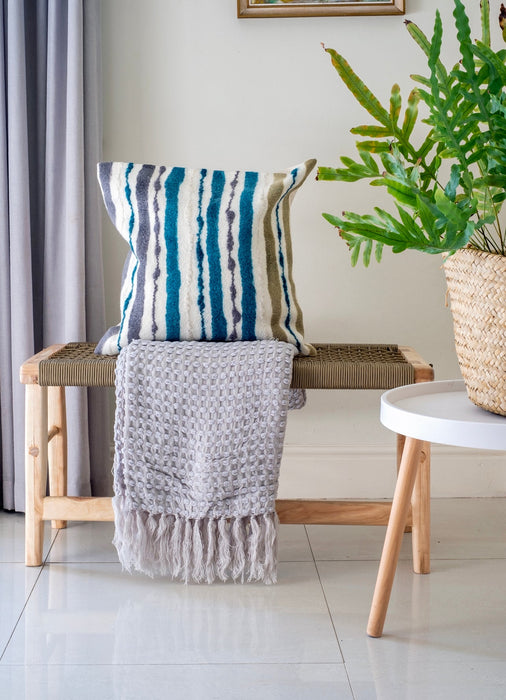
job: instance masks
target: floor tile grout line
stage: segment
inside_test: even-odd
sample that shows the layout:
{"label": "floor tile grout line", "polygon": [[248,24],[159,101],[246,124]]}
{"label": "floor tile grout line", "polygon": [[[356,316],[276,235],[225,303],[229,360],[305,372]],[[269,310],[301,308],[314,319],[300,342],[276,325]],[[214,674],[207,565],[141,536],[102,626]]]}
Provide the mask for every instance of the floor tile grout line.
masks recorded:
{"label": "floor tile grout line", "polygon": [[53,537],[51,532],[50,542],[47,553],[43,560],[32,586],[30,589],[19,615],[16,620],[10,634],[0,655],[0,662],[1,662],[5,654],[14,634],[21,619],[25,611],[27,605],[40,578],[45,567],[50,553],[60,531],[57,531]]}
{"label": "floor tile grout line", "polygon": [[328,600],[325,592],[317,562],[306,525],[304,525],[304,528],[317,575],[329,617],[341,657],[343,667],[345,672],[352,698],[355,700],[355,695],[352,686],[342,648],[339,639],[337,631]]}
{"label": "floor tile grout line", "polygon": [[137,668],[146,667],[197,667],[232,666],[267,666],[271,667],[280,666],[330,666],[339,668],[345,665],[343,663],[320,661],[275,661],[271,662],[265,661],[221,661],[201,662],[198,661],[194,662],[175,662],[127,663],[123,662],[111,663],[81,663],[77,662],[67,663],[47,663],[42,662],[36,663],[30,663],[22,662],[1,664],[0,668],[13,667],[23,667],[27,668],[32,667],[54,668],[61,667],[101,667],[105,668],[112,667],[133,667]]}
{"label": "floor tile grout line", "polygon": [[[495,555],[493,556],[481,556],[477,557],[469,556],[459,556],[431,557],[431,562],[473,561],[477,562],[488,561],[502,561],[506,559],[506,555],[500,556]],[[374,562],[379,565],[381,559],[377,558],[360,558],[354,559],[350,558],[344,559],[318,559],[314,558],[315,563],[326,564],[339,563],[343,564],[354,563],[369,563]],[[411,559],[407,557],[398,560],[399,564],[410,563]]]}
{"label": "floor tile grout line", "polygon": [[1,662],[5,654],[14,634],[21,619],[25,611],[26,607],[39,580],[43,570],[45,562],[44,560],[34,581],[25,600],[21,610],[14,624],[11,632],[0,655],[0,662]]}

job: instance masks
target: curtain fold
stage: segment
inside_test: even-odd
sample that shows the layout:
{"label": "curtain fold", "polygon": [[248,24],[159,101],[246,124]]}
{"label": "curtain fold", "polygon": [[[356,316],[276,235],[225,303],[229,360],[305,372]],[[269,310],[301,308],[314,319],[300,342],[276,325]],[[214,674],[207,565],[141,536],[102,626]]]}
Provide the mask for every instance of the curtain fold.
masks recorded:
{"label": "curtain fold", "polygon": [[[24,390],[18,379],[20,363],[46,345],[77,340],[98,340],[105,327],[99,192],[95,172],[101,149],[100,88],[100,0],[1,0],[0,59],[1,90],[0,99],[0,389],[2,506],[6,509],[24,510]],[[110,493],[108,410],[106,392],[67,389],[69,445],[69,495],[105,495]]]}

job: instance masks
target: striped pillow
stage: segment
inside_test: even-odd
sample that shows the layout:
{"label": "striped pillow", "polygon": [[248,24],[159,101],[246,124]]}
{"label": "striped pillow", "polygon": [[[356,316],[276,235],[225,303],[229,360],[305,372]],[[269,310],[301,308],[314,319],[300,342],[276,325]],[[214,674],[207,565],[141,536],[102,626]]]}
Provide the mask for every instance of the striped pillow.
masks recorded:
{"label": "striped pillow", "polygon": [[99,342],[96,352],[109,355],[116,354],[132,340],[203,340],[226,341],[267,339],[274,338],[294,344],[301,354],[314,354],[313,347],[304,342],[302,313],[296,297],[292,274],[292,250],[289,221],[290,205],[293,196],[317,161],[310,160],[292,169],[276,173],[240,172],[107,162],[98,164],[98,177],[109,216],[123,238],[129,243],[131,252],[125,264],[121,294],[121,321],[119,326],[112,327]]}

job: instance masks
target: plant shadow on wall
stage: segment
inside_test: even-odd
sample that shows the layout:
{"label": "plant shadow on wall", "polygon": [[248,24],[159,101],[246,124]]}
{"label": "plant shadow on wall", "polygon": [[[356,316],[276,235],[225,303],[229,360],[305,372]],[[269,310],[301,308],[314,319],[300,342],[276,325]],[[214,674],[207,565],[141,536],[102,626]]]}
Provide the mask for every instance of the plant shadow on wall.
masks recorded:
{"label": "plant shadow on wall", "polygon": [[[413,22],[405,21],[408,32],[427,57],[429,74],[410,76],[420,85],[410,92],[401,122],[402,100],[398,84],[392,87],[389,106],[385,108],[340,54],[331,48],[326,49],[338,74],[357,100],[375,120],[376,124],[353,127],[350,132],[364,138],[356,143],[359,160],[342,156],[340,168],[319,167],[318,179],[351,182],[369,180],[372,186],[385,187],[395,204],[396,214],[375,206],[373,215],[344,211],[341,216],[324,213],[325,219],[337,228],[351,250],[351,265],[356,265],[361,253],[364,265],[369,266],[372,254],[380,261],[384,246],[389,246],[396,254],[410,248],[431,254],[445,253],[444,265],[452,306],[457,354],[470,399],[487,410],[506,415],[506,236],[501,220],[501,209],[506,192],[506,49],[492,50],[489,0],[480,2],[481,38],[473,43],[468,15],[461,0],[454,0],[454,18],[460,56],[454,67],[448,70],[441,60],[443,29],[440,14],[437,10],[431,39]],[[421,144],[413,135],[420,104],[425,104],[427,132]],[[506,41],[506,8],[500,4],[499,24]]]}

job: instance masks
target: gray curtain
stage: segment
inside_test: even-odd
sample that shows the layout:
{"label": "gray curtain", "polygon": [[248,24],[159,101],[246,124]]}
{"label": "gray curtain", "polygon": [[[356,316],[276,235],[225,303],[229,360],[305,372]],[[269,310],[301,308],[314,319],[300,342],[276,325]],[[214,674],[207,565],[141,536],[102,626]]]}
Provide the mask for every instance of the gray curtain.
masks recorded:
{"label": "gray curtain", "polygon": [[[100,0],[0,0],[0,82],[0,380],[2,508],[24,510],[24,389],[18,380],[21,362],[49,344],[81,340],[98,340],[105,328],[100,215],[100,205],[95,172],[100,155]],[[107,495],[110,491],[107,409],[105,392],[69,389],[67,393],[69,426],[69,495]]]}

